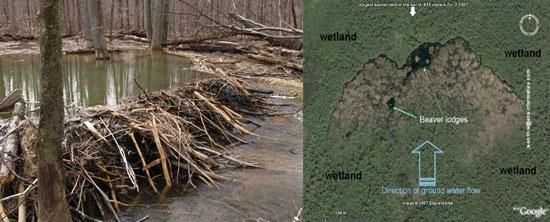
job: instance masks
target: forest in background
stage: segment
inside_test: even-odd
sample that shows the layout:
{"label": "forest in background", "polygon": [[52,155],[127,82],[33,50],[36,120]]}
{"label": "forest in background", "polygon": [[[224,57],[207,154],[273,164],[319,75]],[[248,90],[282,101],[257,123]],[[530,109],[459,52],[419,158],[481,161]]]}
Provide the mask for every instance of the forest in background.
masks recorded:
{"label": "forest in background", "polygon": [[[268,26],[302,29],[302,1],[296,0],[176,0],[164,0],[165,4],[164,14],[166,18],[166,31],[168,39],[190,38],[204,32],[208,32],[209,28],[215,28],[217,22],[227,25],[232,20],[227,13],[236,13],[244,17]],[[103,0],[99,1],[91,0],[99,3],[101,9],[99,14],[103,21],[102,31],[106,34],[121,33],[146,33],[147,19],[152,17],[146,14],[155,10],[145,7],[149,4],[154,7],[154,0]],[[0,22],[0,34],[6,39],[35,39],[39,33],[39,0],[0,0],[1,9]],[[61,0],[62,36],[84,35],[84,28],[88,22],[86,18],[86,6],[90,0]]]}

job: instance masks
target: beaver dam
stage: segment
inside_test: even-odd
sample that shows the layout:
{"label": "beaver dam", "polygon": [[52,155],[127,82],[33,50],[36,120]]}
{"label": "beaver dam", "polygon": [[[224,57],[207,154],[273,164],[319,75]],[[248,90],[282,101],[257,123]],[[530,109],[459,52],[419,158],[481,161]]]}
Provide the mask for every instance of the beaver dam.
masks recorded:
{"label": "beaver dam", "polygon": [[[143,93],[115,106],[95,106],[67,112],[65,119],[65,134],[63,142],[63,159],[67,177],[66,184],[66,191],[73,219],[79,221],[119,220],[118,213],[121,208],[129,206],[129,200],[142,190],[152,190],[157,193],[161,193],[163,189],[178,184],[195,187],[200,183],[217,188],[220,181],[229,179],[216,173],[215,169],[237,167],[259,167],[256,163],[246,161],[230,155],[230,146],[247,142],[240,137],[244,135],[255,135],[247,127],[256,124],[245,117],[252,115],[277,115],[272,108],[281,104],[274,104],[265,99],[266,92],[253,89],[244,81],[227,75],[218,69],[221,78],[202,80],[174,89]],[[21,97],[16,91],[2,101],[3,106],[0,111],[12,111],[12,116],[0,125],[0,148],[2,152],[2,166],[0,170],[0,182],[3,188],[0,209],[1,218],[23,218],[36,222],[37,202],[36,184],[37,180],[34,149],[37,143],[38,119],[27,117]]]}

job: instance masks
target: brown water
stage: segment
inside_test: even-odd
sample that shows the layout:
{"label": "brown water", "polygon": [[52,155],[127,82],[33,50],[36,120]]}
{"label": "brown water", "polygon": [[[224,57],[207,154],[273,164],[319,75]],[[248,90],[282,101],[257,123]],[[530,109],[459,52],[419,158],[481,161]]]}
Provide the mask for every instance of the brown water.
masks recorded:
{"label": "brown water", "polygon": [[[239,146],[234,149],[234,155],[239,155],[241,159],[259,163],[264,167],[259,169],[229,169],[216,172],[234,179],[229,182],[220,182],[220,189],[200,185],[197,189],[185,190],[179,187],[168,190],[164,196],[143,193],[135,202],[142,205],[127,209],[120,215],[122,221],[135,221],[149,215],[149,221],[213,222],[220,221],[282,221],[287,222],[292,220],[302,206],[303,181],[302,176],[302,157],[303,149],[302,138],[303,132],[301,116],[297,113],[286,116],[253,120],[263,125],[253,131],[258,134],[264,136],[258,138],[252,137],[246,138],[252,143]],[[290,110],[295,110],[298,106],[292,106]]]}
{"label": "brown water", "polygon": [[[64,89],[65,106],[88,106],[101,104],[112,105],[118,103],[121,98],[137,95],[142,92],[133,81],[139,82],[142,87],[149,91],[174,87],[184,83],[207,77],[203,73],[187,70],[191,66],[191,62],[181,57],[160,53],[152,53],[147,50],[134,50],[112,55],[112,60],[97,60],[91,55],[65,55],[63,59]],[[0,99],[16,88],[21,89],[30,106],[34,107],[38,102],[40,93],[39,89],[40,57],[36,55],[5,55],[0,57]]]}

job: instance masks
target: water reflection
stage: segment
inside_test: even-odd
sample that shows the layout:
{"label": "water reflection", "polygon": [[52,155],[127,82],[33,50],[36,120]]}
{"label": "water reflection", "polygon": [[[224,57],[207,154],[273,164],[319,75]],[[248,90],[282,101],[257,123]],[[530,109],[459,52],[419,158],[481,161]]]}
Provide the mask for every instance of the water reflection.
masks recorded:
{"label": "water reflection", "polygon": [[[149,91],[175,87],[184,83],[207,77],[202,73],[186,70],[191,65],[189,61],[183,58],[162,53],[156,53],[152,54],[148,51],[132,51],[114,55],[110,61],[97,61],[93,56],[83,55],[66,55],[63,60],[64,88],[64,100],[66,106],[88,106],[101,104],[110,105],[117,104],[123,98],[139,94],[141,90],[137,87],[134,81],[138,81],[141,86]],[[16,88],[20,88],[30,107],[35,107],[39,99],[39,88],[40,58],[36,55],[17,55],[15,56],[0,56],[0,99]]]}

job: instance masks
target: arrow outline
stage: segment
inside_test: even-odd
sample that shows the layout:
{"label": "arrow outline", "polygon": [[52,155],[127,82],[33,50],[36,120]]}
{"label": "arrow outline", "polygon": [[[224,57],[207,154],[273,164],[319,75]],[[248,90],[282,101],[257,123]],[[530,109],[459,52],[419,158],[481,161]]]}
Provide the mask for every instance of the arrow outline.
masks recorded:
{"label": "arrow outline", "polygon": [[421,182],[423,178],[421,176],[421,154],[419,150],[427,144],[431,146],[433,148],[435,148],[434,155],[434,169],[433,186],[435,186],[436,180],[436,157],[437,155],[435,154],[440,154],[444,153],[440,148],[436,146],[432,143],[430,141],[426,140],[426,141],[419,145],[412,151],[410,152],[413,153],[418,154],[418,172],[419,186],[422,186],[422,182]]}

